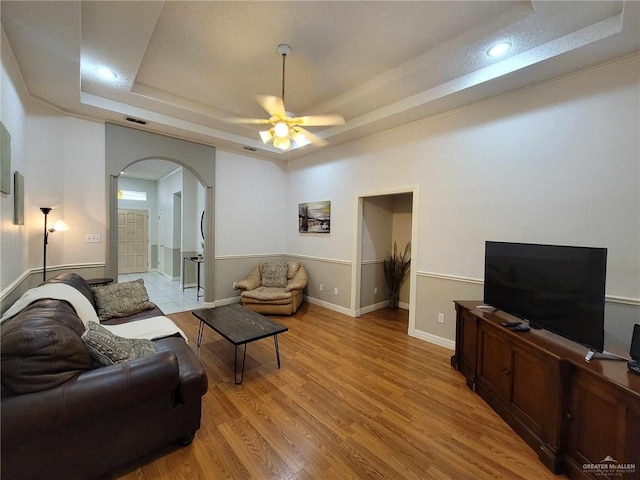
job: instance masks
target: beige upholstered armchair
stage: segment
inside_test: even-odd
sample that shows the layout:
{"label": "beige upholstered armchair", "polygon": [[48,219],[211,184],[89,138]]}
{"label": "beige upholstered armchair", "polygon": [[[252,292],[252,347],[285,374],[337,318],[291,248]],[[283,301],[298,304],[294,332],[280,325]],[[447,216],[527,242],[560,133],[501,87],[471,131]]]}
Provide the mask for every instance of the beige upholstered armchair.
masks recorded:
{"label": "beige upholstered armchair", "polygon": [[259,313],[281,315],[290,315],[296,312],[303,300],[303,290],[307,284],[307,276],[306,271],[300,262],[276,262],[258,264],[245,279],[237,283],[235,288],[241,290],[241,301],[243,306]]}

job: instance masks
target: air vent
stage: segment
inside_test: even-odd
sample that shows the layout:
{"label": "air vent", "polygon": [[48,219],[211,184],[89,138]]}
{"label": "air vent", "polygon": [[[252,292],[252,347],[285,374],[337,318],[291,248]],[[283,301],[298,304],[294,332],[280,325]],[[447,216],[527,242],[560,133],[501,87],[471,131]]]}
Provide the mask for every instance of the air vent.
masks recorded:
{"label": "air vent", "polygon": [[252,147],[246,146],[244,146],[243,149],[254,152],[258,150],[257,149]]}
{"label": "air vent", "polygon": [[131,117],[126,117],[126,120],[130,122],[142,125],[146,125],[147,123],[147,121],[138,119]]}

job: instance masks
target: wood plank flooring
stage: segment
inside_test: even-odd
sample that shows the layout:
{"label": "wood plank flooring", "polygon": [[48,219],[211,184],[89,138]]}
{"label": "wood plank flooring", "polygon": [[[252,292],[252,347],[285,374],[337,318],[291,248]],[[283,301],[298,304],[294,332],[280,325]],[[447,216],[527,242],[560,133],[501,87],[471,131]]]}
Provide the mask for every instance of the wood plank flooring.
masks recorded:
{"label": "wood plank flooring", "polygon": [[[331,479],[498,479],[521,480],[564,478],[552,474],[540,463],[535,454],[480,398],[466,387],[462,376],[449,365],[452,351],[409,337],[407,333],[407,311],[381,310],[355,319],[311,304],[304,304],[294,317],[270,317],[289,327],[289,332],[279,336],[282,369],[277,369],[272,337],[248,345],[244,383],[239,386],[233,384],[233,346],[206,326],[199,356],[209,377],[209,391],[203,398],[201,427],[192,445],[183,448],[172,445],[114,472],[107,478],[136,479],[256,479],[326,480]],[[188,335],[191,346],[195,351],[198,321],[190,312],[169,315]]]}

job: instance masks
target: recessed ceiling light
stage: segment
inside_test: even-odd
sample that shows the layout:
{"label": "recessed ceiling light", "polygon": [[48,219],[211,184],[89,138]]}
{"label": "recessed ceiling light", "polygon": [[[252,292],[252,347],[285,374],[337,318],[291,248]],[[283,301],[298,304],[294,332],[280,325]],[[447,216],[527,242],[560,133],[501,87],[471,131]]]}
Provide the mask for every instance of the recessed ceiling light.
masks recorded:
{"label": "recessed ceiling light", "polygon": [[112,70],[106,67],[102,66],[103,67],[98,67],[96,68],[96,72],[102,77],[108,80],[113,80],[117,78],[117,74]]}
{"label": "recessed ceiling light", "polygon": [[508,51],[510,50],[512,46],[511,43],[506,42],[502,42],[493,46],[488,50],[487,50],[486,54],[491,57],[498,57],[503,55]]}

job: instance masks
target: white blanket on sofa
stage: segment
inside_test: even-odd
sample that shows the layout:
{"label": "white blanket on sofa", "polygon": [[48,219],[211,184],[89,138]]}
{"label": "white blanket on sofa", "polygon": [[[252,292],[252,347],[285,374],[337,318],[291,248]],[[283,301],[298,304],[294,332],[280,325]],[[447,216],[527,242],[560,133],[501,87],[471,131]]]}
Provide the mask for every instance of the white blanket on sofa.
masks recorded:
{"label": "white blanket on sofa", "polygon": [[[28,290],[10,307],[0,319],[0,323],[16,315],[29,305],[37,300],[46,299],[64,300],[71,304],[78,316],[85,325],[90,321],[100,323],[94,307],[85,296],[72,286],[61,283],[50,283]],[[154,317],[130,322],[118,325],[101,325],[116,335],[127,338],[147,339],[152,340],[158,338],[179,334],[187,341],[187,337],[182,330],[175,325],[171,320],[163,316]]]}

